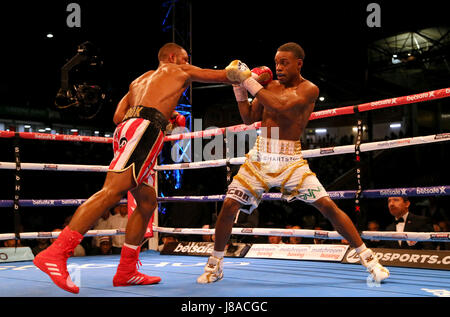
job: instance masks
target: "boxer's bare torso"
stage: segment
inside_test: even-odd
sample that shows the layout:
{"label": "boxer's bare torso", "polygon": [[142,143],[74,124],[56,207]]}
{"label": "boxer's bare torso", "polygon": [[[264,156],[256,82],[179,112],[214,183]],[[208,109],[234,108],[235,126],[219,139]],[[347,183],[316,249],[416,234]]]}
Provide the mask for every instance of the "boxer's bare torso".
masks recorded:
{"label": "boxer's bare torso", "polygon": [[181,96],[192,81],[203,82],[219,82],[230,83],[226,76],[225,70],[202,69],[188,64],[188,54],[184,51],[175,62],[161,62],[158,68],[145,73],[133,81],[129,87],[129,91],[118,104],[114,117],[114,123],[119,124],[129,107],[140,105],[147,107],[152,107],[158,110],[169,120]]}
{"label": "boxer's bare torso", "polygon": [[287,102],[291,101],[299,100],[298,97],[303,96],[300,100],[305,102],[300,102],[286,109],[272,109],[265,107],[262,112],[262,117],[261,126],[267,128],[267,137],[271,138],[271,127],[279,127],[279,139],[286,140],[299,140],[305,129],[309,121],[310,116],[315,106],[314,97],[310,95],[315,93],[310,90],[315,90],[314,85],[309,81],[302,78],[302,80],[298,86],[285,88],[279,81],[273,81],[268,85],[267,89],[275,94],[280,99]]}

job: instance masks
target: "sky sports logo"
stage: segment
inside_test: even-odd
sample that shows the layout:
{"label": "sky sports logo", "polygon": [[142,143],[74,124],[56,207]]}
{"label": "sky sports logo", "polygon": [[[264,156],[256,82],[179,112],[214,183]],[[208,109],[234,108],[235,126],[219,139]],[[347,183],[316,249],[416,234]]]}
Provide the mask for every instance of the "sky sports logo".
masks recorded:
{"label": "sky sports logo", "polygon": [[[420,264],[435,265],[441,265],[446,266],[450,265],[450,255],[441,254],[430,252],[425,253],[424,251],[418,252],[410,252],[406,250],[392,251],[388,250],[378,251],[377,252],[373,250],[380,263],[384,265],[407,264],[413,264],[418,267]],[[354,249],[350,250],[345,257],[346,263],[359,263],[359,257]]]}

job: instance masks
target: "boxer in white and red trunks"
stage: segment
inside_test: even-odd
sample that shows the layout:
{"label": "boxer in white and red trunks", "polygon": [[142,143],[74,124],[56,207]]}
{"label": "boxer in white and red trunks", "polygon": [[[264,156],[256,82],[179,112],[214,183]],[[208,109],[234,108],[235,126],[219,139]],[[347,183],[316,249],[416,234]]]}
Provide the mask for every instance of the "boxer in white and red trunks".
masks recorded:
{"label": "boxer in white and red trunks", "polygon": [[228,79],[225,70],[202,69],[189,64],[188,53],[176,43],[167,43],[158,52],[159,65],[157,69],[147,72],[132,82],[127,93],[118,104],[113,120],[117,126],[114,135],[114,157],[109,167],[103,188],[92,196],[77,209],[70,223],[64,229],[53,244],[35,257],[34,264],[51,278],[56,285],[69,292],[78,293],[80,288],[73,283],[67,270],[67,260],[73,253],[74,248],[80,243],[84,235],[104,212],[117,204],[129,190],[137,203],[135,210],[128,220],[125,237],[125,243],[122,249],[120,262],[113,280],[113,286],[141,285],[158,283],[161,279],[140,273],[136,267],[142,242],[150,219],[157,205],[157,196],[154,188],[153,169],[156,159],[162,148],[166,127],[169,122],[180,124],[184,120],[174,110],[182,94],[193,81],[208,83],[236,83]]}
{"label": "boxer in white and red trunks", "polygon": [[154,183],[154,173],[152,173],[156,159],[162,148],[166,128],[169,122],[157,109],[141,106],[134,106],[129,109],[123,120],[117,127],[114,133],[113,142],[114,157],[109,166],[109,171],[118,172],[122,172],[132,167],[134,181],[138,184],[143,183],[153,187]]}
{"label": "boxer in white and red trunks", "polygon": [[[262,79],[263,83],[257,78],[272,77],[270,69],[266,67],[260,67],[251,71],[245,64],[239,61],[233,61],[226,69],[230,80],[241,82],[241,85],[234,85],[234,90],[240,113],[245,124],[250,124],[261,120],[262,135],[258,137],[253,149],[247,154],[247,158],[230,185],[215,226],[215,245],[202,274],[197,279],[197,283],[211,283],[223,279],[223,262],[224,250],[231,234],[233,223],[239,210],[249,213],[258,206],[263,192],[268,192],[271,187],[279,187],[283,197],[288,201],[299,199],[317,208],[331,223],[334,227],[355,249],[361,261],[376,282],[380,282],[389,276],[389,271],[380,264],[372,251],[366,247],[351,220],[331,199],[302,156],[300,138],[307,125],[319,94],[319,88],[300,74],[304,58],[304,51],[298,44],[290,42],[279,47],[275,56],[275,63],[278,80]],[[255,97],[251,103],[248,102],[248,92]]]}

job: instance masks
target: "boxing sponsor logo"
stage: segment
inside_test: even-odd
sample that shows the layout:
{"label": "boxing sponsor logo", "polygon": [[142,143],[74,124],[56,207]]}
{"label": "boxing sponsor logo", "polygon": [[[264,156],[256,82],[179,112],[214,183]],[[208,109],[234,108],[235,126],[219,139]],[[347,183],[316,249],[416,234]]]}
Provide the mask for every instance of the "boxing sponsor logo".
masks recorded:
{"label": "boxing sponsor logo", "polygon": [[314,231],[314,237],[317,238],[328,238],[329,234],[328,236],[328,232],[324,231]]}
{"label": "boxing sponsor logo", "polygon": [[314,113],[314,116],[317,117],[330,115],[334,115],[337,114],[337,110],[335,109],[330,109],[328,110],[318,111]]}
{"label": "boxing sponsor logo", "polygon": [[32,204],[33,206],[46,205],[55,205],[55,201],[53,200],[32,200]]}
{"label": "boxing sponsor logo", "polygon": [[406,96],[406,100],[408,101],[412,101],[421,100],[421,99],[435,97],[435,92],[433,91],[429,92],[427,92],[415,95],[410,96]]}
{"label": "boxing sponsor logo", "polygon": [[344,198],[346,197],[346,192],[342,191],[331,191],[333,192],[328,192],[329,196],[333,199]]}
{"label": "boxing sponsor logo", "polygon": [[327,154],[334,153],[334,147],[330,147],[328,148],[321,148],[320,150],[320,154]]}
{"label": "boxing sponsor logo", "polygon": [[379,191],[380,196],[406,196],[407,194],[407,188],[399,188],[397,189],[384,189]]}
{"label": "boxing sponsor logo", "polygon": [[38,232],[37,237],[40,238],[51,238],[52,236],[52,232]]}
{"label": "boxing sponsor logo", "polygon": [[281,193],[267,193],[263,194],[264,199],[281,199],[282,195]]}
{"label": "boxing sponsor logo", "polygon": [[293,235],[293,231],[289,230],[270,230],[269,229],[268,234],[273,235]]}
{"label": "boxing sponsor logo", "polygon": [[206,254],[208,255],[212,253],[214,245],[213,243],[202,243],[190,242],[186,244],[188,245],[181,243],[179,243],[175,249],[172,251],[175,253],[189,253]]}
{"label": "boxing sponsor logo", "polygon": [[[450,255],[446,255],[442,253],[427,251],[418,250],[414,252],[410,252],[409,250],[401,250],[381,249],[373,250],[377,258],[383,265],[406,264],[416,264],[415,266],[420,267],[420,264],[449,265],[450,263]],[[354,248],[347,253],[345,257],[344,263],[359,263],[359,257]]]}
{"label": "boxing sponsor logo", "polygon": [[8,255],[5,253],[0,253],[0,261],[4,261],[8,260]]}
{"label": "boxing sponsor logo", "polygon": [[266,163],[277,162],[290,162],[299,161],[303,159],[299,156],[284,156],[277,154],[267,155],[263,155],[259,153],[256,154],[249,158],[253,161]]}
{"label": "boxing sponsor logo", "polygon": [[426,195],[433,194],[446,194],[446,187],[442,186],[438,187],[427,187],[429,188],[418,187],[416,188],[416,192],[418,195],[422,194]]}
{"label": "boxing sponsor logo", "polygon": [[176,232],[182,232],[182,229],[180,228],[175,228],[171,231],[175,233]]}
{"label": "boxing sponsor logo", "polygon": [[188,231],[191,231],[189,232],[196,233],[200,233],[209,234],[210,232],[210,230],[208,229],[192,229]]}
{"label": "boxing sponsor logo", "polygon": [[61,204],[64,205],[79,205],[83,203],[85,201],[81,199],[64,199],[66,200],[61,200]]}
{"label": "boxing sponsor logo", "polygon": [[39,133],[35,133],[34,135],[34,139],[51,140],[56,140],[56,135],[47,134]]}
{"label": "boxing sponsor logo", "polygon": [[390,98],[392,99],[388,99],[379,101],[372,102],[369,104],[373,107],[383,105],[397,104],[397,98]]}
{"label": "boxing sponsor logo", "polygon": [[241,233],[253,233],[253,229],[251,228],[243,228],[241,231]]}
{"label": "boxing sponsor logo", "polygon": [[58,169],[58,165],[54,164],[44,164],[43,170],[56,170]]}
{"label": "boxing sponsor logo", "polygon": [[400,146],[406,144],[411,144],[412,140],[413,139],[410,138],[406,139],[396,140],[394,141],[380,142],[375,145],[378,147],[391,147]]}
{"label": "boxing sponsor logo", "polygon": [[430,239],[433,240],[450,240],[450,234],[437,233],[435,234],[430,234]]}
{"label": "boxing sponsor logo", "polygon": [[83,139],[83,137],[82,136],[68,135],[63,135],[62,138],[63,140],[68,141],[82,141]]}
{"label": "boxing sponsor logo", "polygon": [[440,134],[436,134],[434,138],[436,140],[442,139],[446,139],[450,138],[450,133],[442,133]]}

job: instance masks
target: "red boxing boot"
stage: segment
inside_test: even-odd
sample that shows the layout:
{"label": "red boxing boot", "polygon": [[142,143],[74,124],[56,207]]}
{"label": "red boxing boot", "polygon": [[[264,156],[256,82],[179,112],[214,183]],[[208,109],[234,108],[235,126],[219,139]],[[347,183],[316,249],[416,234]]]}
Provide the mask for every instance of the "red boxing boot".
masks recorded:
{"label": "red boxing boot", "polygon": [[72,256],[75,248],[81,241],[84,237],[76,231],[71,230],[67,225],[59,235],[57,240],[46,249],[38,254],[35,258],[33,262],[40,270],[49,275],[52,281],[59,287],[65,290],[76,294],[79,293],[79,287],[73,283],[67,270],[67,259]]}
{"label": "red boxing boot", "polygon": [[135,250],[125,245],[123,245],[121,253],[121,257],[120,262],[118,266],[117,271],[113,279],[113,286],[117,287],[118,286],[145,285],[159,283],[162,279],[159,277],[149,276],[141,273],[137,271],[137,267],[140,262],[138,258],[140,251],[140,246]]}

